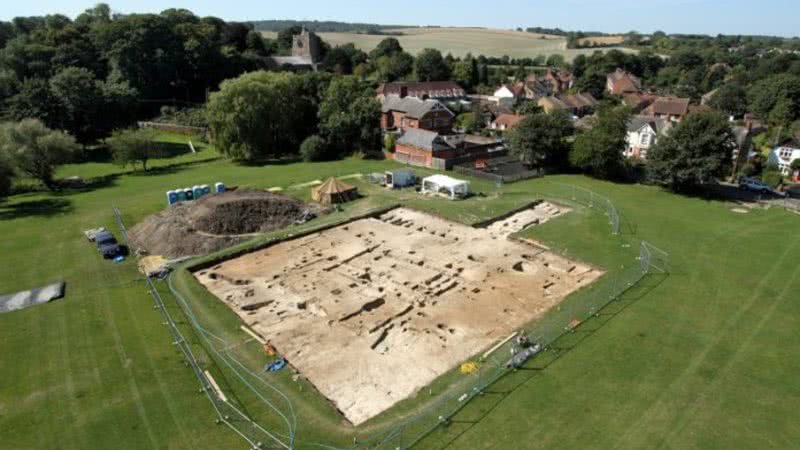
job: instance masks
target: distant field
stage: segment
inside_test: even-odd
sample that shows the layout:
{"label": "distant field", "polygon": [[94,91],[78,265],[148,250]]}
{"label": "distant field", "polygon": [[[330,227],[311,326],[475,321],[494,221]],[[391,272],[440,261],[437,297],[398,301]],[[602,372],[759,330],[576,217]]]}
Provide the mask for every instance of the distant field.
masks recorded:
{"label": "distant field", "polygon": [[582,45],[609,46],[622,45],[625,39],[625,37],[621,35],[615,35],[613,36],[598,36],[583,38],[578,40],[578,44]]}
{"label": "distant field", "polygon": [[[415,28],[413,29],[392,30],[403,34],[395,36],[406,51],[415,54],[426,48],[436,48],[444,54],[451,53],[455,56],[463,56],[467,54],[501,57],[507,55],[513,58],[534,57],[541,55],[562,54],[569,60],[580,54],[592,54],[596,49],[567,49],[565,37],[504,30],[476,28]],[[334,46],[352,43],[361,49],[368,52],[376,47],[379,42],[390,36],[349,33],[319,33],[320,37]],[[266,38],[275,38],[278,34],[274,32],[262,32]]]}

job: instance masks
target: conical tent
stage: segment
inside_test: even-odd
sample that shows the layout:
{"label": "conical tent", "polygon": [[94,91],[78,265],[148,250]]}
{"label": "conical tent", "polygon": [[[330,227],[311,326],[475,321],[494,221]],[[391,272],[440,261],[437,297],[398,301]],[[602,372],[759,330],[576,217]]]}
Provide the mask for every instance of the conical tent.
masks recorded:
{"label": "conical tent", "polygon": [[353,200],[358,197],[357,188],[334,178],[330,178],[322,184],[312,189],[312,199],[320,203],[325,204],[343,203]]}

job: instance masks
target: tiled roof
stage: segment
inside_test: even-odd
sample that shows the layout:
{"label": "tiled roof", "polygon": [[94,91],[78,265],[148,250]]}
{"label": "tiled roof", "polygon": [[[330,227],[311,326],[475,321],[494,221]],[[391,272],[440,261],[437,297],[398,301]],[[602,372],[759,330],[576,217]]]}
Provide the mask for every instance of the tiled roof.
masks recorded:
{"label": "tiled roof", "polygon": [[407,117],[412,118],[419,119],[429,112],[436,110],[442,110],[447,111],[450,115],[454,114],[441,103],[436,100],[422,100],[416,97],[407,97],[401,98],[394,95],[387,96],[382,105],[382,112],[387,113],[391,111],[405,112]]}
{"label": "tiled roof", "polygon": [[668,120],[663,118],[658,118],[651,116],[635,115],[630,118],[627,129],[630,132],[635,132],[641,129],[643,126],[648,125],[659,135],[671,126]]}
{"label": "tiled roof", "polygon": [[441,139],[439,134],[435,132],[421,129],[409,128],[404,130],[396,142],[399,145],[403,145],[425,150],[431,151],[437,148],[441,145]]}
{"label": "tiled roof", "polygon": [[434,98],[458,98],[466,96],[466,91],[454,81],[437,81],[435,82],[399,82],[385,83],[380,85],[377,90],[377,94],[386,96],[393,95],[400,95],[401,91],[405,89],[407,96],[421,98],[425,97]]}
{"label": "tiled roof", "polygon": [[652,115],[662,115],[685,116],[689,111],[689,105],[690,99],[686,98],[670,97],[659,97],[647,108],[647,112]]}

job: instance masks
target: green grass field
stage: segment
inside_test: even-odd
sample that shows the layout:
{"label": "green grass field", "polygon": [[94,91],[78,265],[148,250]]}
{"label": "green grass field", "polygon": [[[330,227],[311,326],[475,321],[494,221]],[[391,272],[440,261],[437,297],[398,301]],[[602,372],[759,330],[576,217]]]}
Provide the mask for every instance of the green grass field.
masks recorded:
{"label": "green grass field", "polygon": [[[528,233],[562,252],[614,271],[631,261],[633,249],[624,245],[644,238],[671,253],[673,271],[669,277],[652,277],[557,345],[564,350],[542,370],[519,370],[462,410],[449,425],[432,432],[417,448],[787,448],[796,447],[800,431],[793,414],[800,404],[799,362],[793,356],[800,342],[799,273],[800,217],[776,208],[736,214],[728,203],[675,196],[651,187],[605,183],[575,176],[556,176],[498,187],[476,180],[473,187],[484,194],[463,202],[423,200],[411,193],[392,194],[362,186],[367,196],[338,214],[346,215],[398,201],[469,223],[496,215],[534,199],[556,183],[575,183],[612,197],[623,215],[623,235],[611,238],[605,218],[581,209]],[[0,316],[0,424],[2,449],[85,448],[155,449],[244,448],[244,442],[226,428],[214,425],[213,410],[174,346],[130,260],[118,265],[102,260],[80,231],[100,225],[116,230],[110,205],[119,206],[129,226],[164,207],[164,190],[216,181],[256,187],[289,186],[328,176],[382,170],[392,162],[351,160],[329,163],[244,167],[219,159],[211,147],[197,153],[152,163],[157,169],[146,175],[103,163],[62,167],[59,176],[102,177],[104,181],[88,191],[16,195],[0,206],[0,292],[14,292],[63,278],[67,283],[67,297],[54,303]],[[342,442],[341,426],[323,400],[304,390],[305,403],[297,403],[300,437]],[[197,356],[217,374],[222,374],[198,345]],[[225,322],[225,309],[208,302],[208,310]],[[175,304],[170,305],[186,334],[191,333]],[[380,427],[392,422],[392,415],[366,425]],[[307,189],[288,189],[289,194],[307,197]],[[413,402],[399,408],[396,415],[414,407]],[[243,392],[241,403],[252,404]],[[264,412],[248,411],[259,418]]]}
{"label": "green grass field", "polygon": [[[440,50],[443,54],[452,53],[453,56],[462,57],[471,52],[475,56],[481,55],[499,57],[506,55],[512,58],[535,57],[540,55],[547,56],[558,53],[569,60],[580,54],[592,54],[596,49],[567,49],[565,37],[506,30],[479,28],[462,28],[452,27],[430,28],[416,28],[397,30],[401,34],[396,36],[360,34],[356,33],[318,33],[322,39],[334,46],[352,43],[361,50],[368,52],[375,48],[379,42],[388,37],[396,38],[404,49],[412,54],[416,54],[426,48],[434,48]],[[274,32],[261,32],[264,36],[273,39],[278,35]],[[610,48],[598,49],[604,52]]]}

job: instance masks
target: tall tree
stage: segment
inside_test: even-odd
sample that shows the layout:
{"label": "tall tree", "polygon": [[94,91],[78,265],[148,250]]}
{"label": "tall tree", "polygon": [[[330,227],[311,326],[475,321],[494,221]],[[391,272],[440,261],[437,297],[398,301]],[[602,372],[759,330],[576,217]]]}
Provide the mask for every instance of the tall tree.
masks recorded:
{"label": "tall tree", "polygon": [[747,93],[743,86],[737,83],[727,83],[719,88],[712,96],[709,102],[709,106],[730,116],[738,117],[742,117],[747,111],[748,106],[747,101]]}
{"label": "tall tree", "polygon": [[320,123],[320,129],[332,152],[331,158],[336,158],[344,154],[359,151],[366,153],[372,153],[381,149],[380,116],[380,106],[374,97],[374,91],[365,83],[354,76],[336,78],[330,84],[323,98],[319,111]]}
{"label": "tall tree", "polygon": [[510,153],[519,158],[522,162],[531,166],[552,168],[562,166],[568,158],[568,146],[565,139],[572,134],[573,128],[569,115],[565,111],[557,110],[550,114],[543,113],[528,115],[515,127],[509,133]]}
{"label": "tall tree", "polygon": [[62,132],[49,129],[41,121],[34,119],[26,119],[16,123],[7,123],[0,125],[0,151],[8,156],[18,170],[42,182],[47,188],[52,190],[56,189],[57,185],[53,177],[55,169],[58,165],[69,162],[78,148],[74,138]]}
{"label": "tall tree", "polygon": [[0,199],[7,197],[11,191],[12,184],[14,176],[14,172],[13,167],[11,163],[6,156],[0,153]]}
{"label": "tall tree", "polygon": [[623,152],[626,146],[627,126],[631,116],[630,110],[624,107],[605,107],[598,110],[596,126],[578,135],[574,142],[569,161],[575,166],[599,178],[610,179],[621,176],[623,166]]}
{"label": "tall tree", "polygon": [[417,78],[421,81],[442,81],[450,79],[450,68],[438,50],[434,49],[423,49],[417,56],[415,64],[415,70]]}
{"label": "tall tree", "polygon": [[659,140],[657,144],[648,153],[648,162],[654,177],[672,190],[678,192],[690,192],[724,175],[726,167],[730,164],[735,144],[735,139],[726,116],[716,112],[702,112],[689,115],[686,119]]}
{"label": "tall tree", "polygon": [[90,143],[105,133],[104,127],[98,126],[105,101],[100,83],[96,80],[94,74],[84,68],[70,67],[60,71],[50,79],[50,88],[53,96],[57,101],[60,108],[58,128],[65,130],[75,137],[78,142],[84,144]]}
{"label": "tall tree", "polygon": [[369,54],[370,59],[375,60],[382,57],[386,56],[390,57],[403,52],[404,51],[402,47],[397,39],[392,37],[383,39]]}
{"label": "tall tree", "polygon": [[251,73],[223,82],[219,91],[211,95],[207,108],[208,121],[217,147],[221,152],[235,160],[246,161],[257,161],[276,157],[296,152],[304,139],[316,132],[317,94],[319,79],[314,75],[298,75],[287,73],[273,73],[260,71]]}

